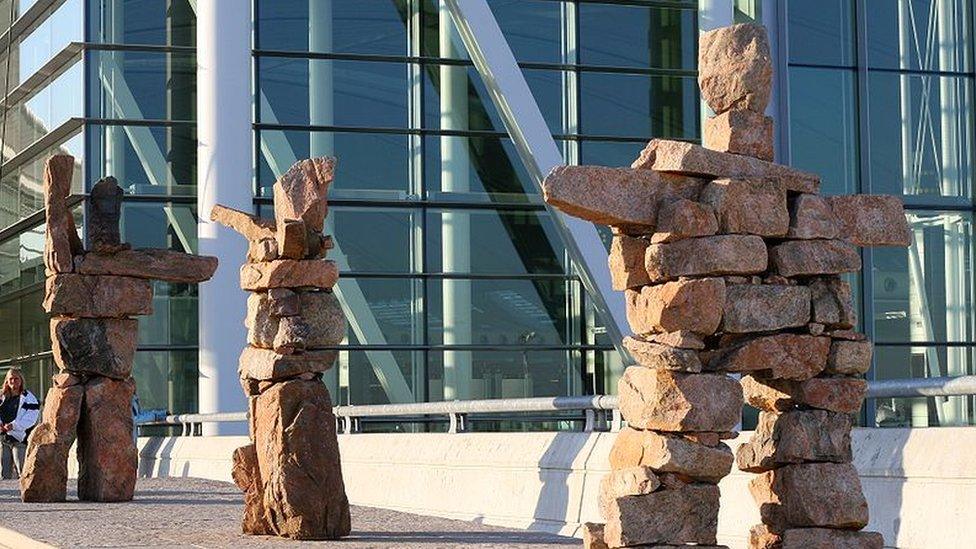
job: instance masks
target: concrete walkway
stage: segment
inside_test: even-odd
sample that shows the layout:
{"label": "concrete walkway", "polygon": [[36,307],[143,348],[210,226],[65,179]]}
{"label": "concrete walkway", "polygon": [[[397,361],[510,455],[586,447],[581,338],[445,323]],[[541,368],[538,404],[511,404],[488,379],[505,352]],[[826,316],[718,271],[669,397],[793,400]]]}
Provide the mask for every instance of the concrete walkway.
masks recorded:
{"label": "concrete walkway", "polygon": [[[243,501],[240,491],[232,484],[198,479],[139,479],[134,501],[128,503],[96,504],[77,501],[73,481],[69,483],[69,502],[53,504],[24,504],[20,500],[16,481],[0,481],[0,547],[38,547],[45,543],[57,547],[194,547],[198,548],[249,547],[280,547],[306,546],[348,548],[501,548],[524,547],[543,549],[579,546],[582,542],[571,538],[486,526],[478,523],[435,518],[364,507],[352,507],[353,535],[340,542],[296,542],[273,538],[242,536],[239,525]],[[19,539],[11,531],[25,537]]]}

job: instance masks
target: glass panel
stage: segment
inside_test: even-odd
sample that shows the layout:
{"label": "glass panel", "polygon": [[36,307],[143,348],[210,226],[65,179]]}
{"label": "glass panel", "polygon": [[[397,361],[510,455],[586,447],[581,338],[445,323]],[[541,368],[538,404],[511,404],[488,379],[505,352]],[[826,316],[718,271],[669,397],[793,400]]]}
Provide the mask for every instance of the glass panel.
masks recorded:
{"label": "glass panel", "polygon": [[876,193],[957,197],[971,197],[973,166],[973,87],[971,78],[870,72],[868,81],[869,89],[870,150],[872,191]]}
{"label": "glass panel", "polygon": [[699,105],[697,80],[693,77],[679,77],[586,72],[580,74],[581,92],[580,104],[581,112],[581,133],[592,135],[697,139],[699,135]]}
{"label": "glass panel", "polygon": [[333,155],[338,159],[335,178],[329,190],[330,199],[343,198],[403,199],[410,191],[409,135],[358,133],[262,130],[257,132],[259,143],[258,186],[259,196],[272,196],[271,189],[276,179],[286,171],[296,159],[308,158],[312,156]]}
{"label": "glass panel", "polygon": [[[507,131],[480,75],[474,67],[465,66],[424,64],[425,86],[425,105],[424,122],[425,128],[462,131],[466,130]],[[548,126],[553,133],[562,133],[562,96],[564,73],[556,71],[534,70],[525,69],[523,74]],[[444,86],[450,86],[445,93]]]}
{"label": "glass panel", "polygon": [[57,78],[24,100],[11,106],[6,122],[6,131],[3,158],[7,159],[22,151],[39,139],[70,119],[83,117],[84,113],[82,95],[77,91],[83,88],[82,63],[76,63]]}
{"label": "glass panel", "polygon": [[[423,401],[425,363],[422,352],[404,350],[356,351],[340,351],[334,370],[338,373],[327,372],[326,380],[335,405],[390,404],[391,400],[387,391],[377,374],[378,370],[383,373],[384,381],[391,372],[402,376],[413,396],[412,401]],[[385,370],[380,367],[381,363],[385,365]]]}
{"label": "glass panel", "polygon": [[360,61],[319,60],[261,57],[256,60],[258,65],[259,101],[259,121],[265,123],[384,127],[408,127],[408,65],[403,63]]}
{"label": "glass panel", "polygon": [[972,213],[958,212],[925,212],[915,211],[907,215],[913,229],[914,243],[910,249],[896,248],[878,248],[873,251],[874,303],[874,315],[875,339],[880,342],[973,342],[976,317],[972,270],[974,250]]}
{"label": "glass panel", "polygon": [[195,120],[196,67],[195,54],[157,52],[153,51],[89,51],[86,53],[90,79],[89,115],[98,118],[141,120]]}
{"label": "glass panel", "polygon": [[698,30],[696,10],[645,6],[607,5],[579,3],[580,63],[586,65],[600,65],[630,67],[695,70],[697,64],[696,51]]}
{"label": "glass panel", "polygon": [[[877,379],[923,378],[950,375],[971,375],[976,373],[976,348],[968,346],[940,346],[936,347],[894,346],[877,345],[874,350],[877,367]],[[875,425],[882,427],[924,427],[976,425],[976,397],[970,396],[952,397],[918,398],[894,398],[876,399]]]}
{"label": "glass panel", "polygon": [[[139,317],[139,343],[155,345],[196,345],[198,341],[198,288],[196,284],[179,284],[153,281],[153,315]],[[241,303],[241,313],[245,312]]]}
{"label": "glass panel", "polygon": [[[445,397],[445,384],[447,393],[465,395],[465,399],[488,399],[556,396],[581,394],[582,380],[579,351],[526,350],[522,351],[430,351],[428,368],[429,401],[452,400],[451,396]],[[470,363],[469,377],[450,369],[461,361]]]}
{"label": "glass panel", "polygon": [[[854,66],[854,8],[851,0],[823,0],[816,2],[810,2],[806,0],[789,0],[787,10],[788,17],[789,61],[793,63],[839,66]],[[895,4],[885,0],[875,3],[890,5]],[[795,93],[796,87],[791,87]]]}
{"label": "glass panel", "polygon": [[[562,2],[531,0],[491,0],[489,4],[495,18],[517,61],[524,62],[562,63],[562,24],[561,20]],[[423,38],[422,54],[427,57],[464,59],[468,58],[467,51],[454,27],[450,22],[450,36],[440,37],[441,22],[451,21],[444,2],[436,0],[423,0]]]}
{"label": "glass panel", "polygon": [[[337,285],[337,294],[347,316],[351,344],[359,343],[373,345],[405,345],[420,344],[422,288],[420,281],[407,278],[402,279],[347,277],[343,275]],[[374,357],[378,361],[383,357]]]}
{"label": "glass panel", "polygon": [[195,204],[123,202],[120,226],[123,241],[135,248],[164,248],[189,253],[195,253],[197,249],[197,236],[196,232],[197,218]]}
{"label": "glass panel", "polygon": [[45,313],[41,305],[44,298],[44,286],[39,282],[34,290],[12,299],[0,299],[0,318],[4,318],[0,328],[0,359],[16,358],[50,350],[49,316]]}
{"label": "glass panel", "polygon": [[18,78],[17,83],[22,82],[32,75],[57,53],[71,42],[84,42],[83,23],[83,0],[68,0],[48,17],[34,30],[27,36],[21,40],[16,50],[12,49],[12,54],[17,56],[18,62],[16,70]]}
{"label": "glass panel", "polygon": [[407,23],[408,9],[406,0],[333,0],[329,2],[318,0],[257,0],[256,40],[257,48],[266,50],[308,51],[322,53],[346,53],[388,55],[407,55]]}
{"label": "glass panel", "polygon": [[411,243],[415,223],[414,217],[420,215],[413,210],[393,208],[331,207],[326,220],[326,233],[334,235],[337,250],[330,251],[328,257],[337,261],[341,272],[351,271],[360,272],[390,272],[407,273],[413,271],[412,265],[420,263],[413,258],[420,251],[415,251]]}
{"label": "glass panel", "polygon": [[428,213],[426,228],[427,270],[433,272],[493,274],[526,274],[549,273],[560,274],[564,272],[563,261],[565,250],[552,219],[547,213],[530,211],[458,210],[451,211],[433,210]]}
{"label": "glass panel", "polygon": [[559,279],[507,280],[491,280],[446,279],[427,281],[428,300],[429,338],[431,344],[524,345],[563,345],[580,344],[569,332],[569,312],[568,293],[578,282]]}
{"label": "glass panel", "polygon": [[196,194],[197,147],[195,126],[189,124],[170,126],[91,125],[87,127],[88,144],[91,157],[89,164],[89,179],[93,185],[98,179],[110,175],[116,177],[120,185],[127,194],[144,195],[178,195],[191,196]]}
{"label": "glass panel", "polygon": [[[0,296],[37,284],[43,284],[45,279],[43,257],[45,225],[41,224],[4,241],[0,243]],[[80,218],[75,210],[75,218],[77,224]]]}
{"label": "glass panel", "polygon": [[789,67],[790,89],[790,132],[791,164],[801,169],[818,174],[822,177],[822,193],[827,194],[849,194],[858,192],[857,114],[855,103],[854,72],[844,70]]}
{"label": "glass panel", "polygon": [[526,195],[533,195],[533,200],[541,202],[535,184],[525,170],[513,143],[507,138],[481,137],[429,136],[425,140],[425,181],[428,197],[435,200],[473,200],[491,198],[497,201],[506,198],[521,202],[526,202]]}
{"label": "glass panel", "polygon": [[960,72],[972,70],[972,3],[967,0],[904,0],[896,2],[889,0],[867,0],[867,31],[868,63],[871,68],[942,71]]}
{"label": "glass panel", "polygon": [[615,167],[629,167],[647,144],[643,142],[622,142],[600,141],[582,141],[581,150],[580,165],[599,165]]}
{"label": "glass panel", "polygon": [[[6,227],[43,209],[43,177],[45,161],[53,154],[72,154],[76,159],[71,189],[74,194],[83,192],[82,185],[82,161],[83,146],[81,134],[79,133],[62,143],[40,154],[32,160],[16,168],[4,173],[0,185],[0,227]],[[80,224],[81,218],[76,216],[76,221]]]}
{"label": "glass panel", "polygon": [[195,46],[196,22],[195,9],[191,0],[171,0],[164,2],[157,0],[90,0],[89,5],[89,17],[92,41],[104,43],[181,46]]}
{"label": "glass panel", "polygon": [[197,390],[198,378],[197,351],[181,351],[141,351],[136,353],[133,370],[140,407],[143,411],[154,410],[164,410],[170,413],[192,413],[198,411]]}

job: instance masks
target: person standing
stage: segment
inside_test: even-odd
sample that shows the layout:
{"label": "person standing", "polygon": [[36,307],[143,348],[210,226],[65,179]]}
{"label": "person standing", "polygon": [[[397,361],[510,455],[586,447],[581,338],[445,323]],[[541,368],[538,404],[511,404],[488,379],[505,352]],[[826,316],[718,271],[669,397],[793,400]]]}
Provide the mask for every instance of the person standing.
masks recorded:
{"label": "person standing", "polygon": [[19,369],[13,368],[7,371],[0,394],[0,450],[0,477],[7,479],[19,478],[26,456],[27,438],[38,419],[40,408],[37,398],[25,387],[23,375]]}

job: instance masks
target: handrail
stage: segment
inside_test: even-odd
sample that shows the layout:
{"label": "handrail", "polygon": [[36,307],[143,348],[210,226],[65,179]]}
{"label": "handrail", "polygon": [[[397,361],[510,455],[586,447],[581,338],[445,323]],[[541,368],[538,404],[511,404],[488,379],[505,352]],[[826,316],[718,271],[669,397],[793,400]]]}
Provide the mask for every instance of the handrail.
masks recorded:
{"label": "handrail", "polygon": [[[380,405],[351,405],[334,407],[334,412],[343,432],[350,433],[358,430],[358,419],[370,417],[404,418],[430,416],[449,416],[449,433],[465,431],[466,416],[473,414],[490,414],[571,411],[583,411],[584,431],[594,431],[600,423],[606,425],[612,430],[619,428],[618,397],[610,395],[588,395],[584,396],[569,396],[436,402]],[[867,398],[918,397],[939,397],[976,395],[976,375],[954,377],[920,378],[872,381],[868,383]],[[247,412],[231,412],[227,413],[169,415],[142,422],[138,425],[182,425],[186,433],[194,432],[193,425],[199,423],[247,421]]]}

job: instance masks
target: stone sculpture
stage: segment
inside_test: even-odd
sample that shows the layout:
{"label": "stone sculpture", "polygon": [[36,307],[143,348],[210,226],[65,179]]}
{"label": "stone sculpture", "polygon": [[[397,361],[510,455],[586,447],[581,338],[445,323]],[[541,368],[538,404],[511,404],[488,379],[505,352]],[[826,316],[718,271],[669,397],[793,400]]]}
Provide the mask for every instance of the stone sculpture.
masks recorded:
{"label": "stone sculpture", "polygon": [[275,220],[264,219],[217,204],[210,218],[237,231],[249,241],[247,260],[240,270],[240,286],[250,293],[247,304],[248,345],[240,356],[239,371],[242,387],[249,400],[249,432],[252,443],[234,451],[233,479],[245,493],[243,533],[305,539],[336,539],[350,534],[350,514],[341,473],[335,418],[328,389],[321,379],[322,373],[332,367],[338,352],[324,349],[338,345],[345,335],[345,318],[332,288],[339,277],[335,262],[323,259],[333,243],[322,231],[328,208],[327,191],[333,179],[334,158],[313,158],[298,162],[273,185]]}
{"label": "stone sculpture", "polygon": [[44,178],[46,233],[44,257],[47,277],[44,310],[52,315],[50,323],[53,359],[61,372],[53,376],[53,386],[47,393],[42,418],[29,437],[25,469],[20,480],[22,497],[25,502],[52,502],[65,501],[68,451],[76,439],[79,464],[78,495],[82,501],[112,502],[132,500],[137,473],[137,452],[133,439],[132,399],[136,391],[131,371],[137,343],[138,320],[130,317],[152,314],[152,280],[192,283],[208,280],[216,270],[217,258],[196,256],[168,250],[133,250],[119,238],[122,191],[111,176],[98,182],[91,191],[88,221],[88,252],[84,249],[66,201],[70,189],[75,160],[69,155],[55,155],[46,162]]}
{"label": "stone sculpture", "polygon": [[[620,412],[629,425],[618,435],[610,455],[611,473],[602,481],[600,505],[607,524],[587,524],[586,547],[715,547],[719,501],[718,481],[730,472],[734,457],[722,439],[733,438],[743,399],[762,411],[758,429],[736,455],[740,469],[761,473],[750,485],[764,523],[752,529],[751,549],[793,549],[815,547],[882,548],[881,534],[859,532],[868,522],[867,505],[851,460],[850,431],[867,389],[863,375],[871,363],[871,344],[852,330],[856,324],[850,285],[839,276],[862,268],[857,246],[909,246],[911,236],[900,200],[890,196],[819,196],[819,177],[773,162],[772,120],[763,114],[770,96],[772,67],[764,28],[746,23],[704,33],[700,40],[699,79],[703,98],[717,114],[704,124],[704,145],[656,139],[650,142],[630,168],[567,166],[555,168],[543,183],[545,201],[572,215],[614,228],[609,262],[615,289],[626,292],[627,320],[635,334],[623,341],[638,365],[627,368],[619,384]],[[741,386],[728,373],[742,374]]]}

